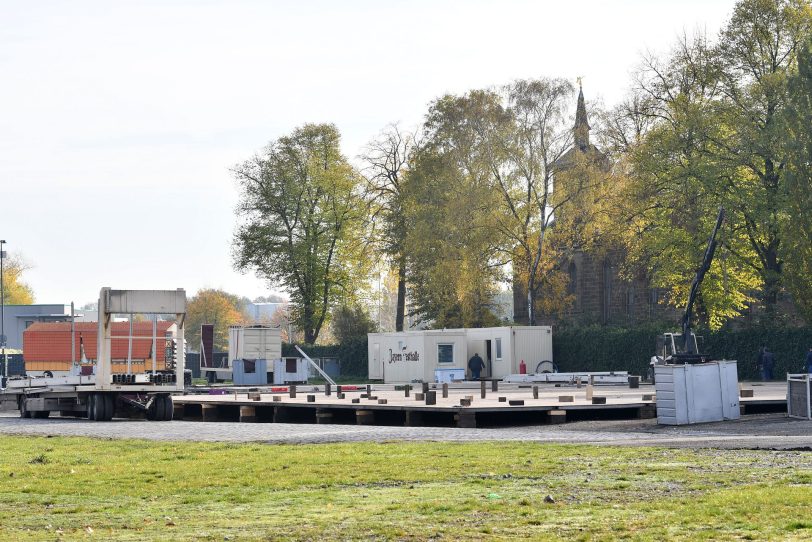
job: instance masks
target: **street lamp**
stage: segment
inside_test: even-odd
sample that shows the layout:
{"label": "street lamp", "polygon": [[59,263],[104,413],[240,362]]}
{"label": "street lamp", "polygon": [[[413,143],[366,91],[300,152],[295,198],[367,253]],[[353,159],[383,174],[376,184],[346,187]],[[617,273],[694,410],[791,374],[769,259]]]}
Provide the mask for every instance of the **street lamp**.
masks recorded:
{"label": "street lamp", "polygon": [[4,369],[3,376],[5,380],[1,383],[5,384],[8,378],[8,360],[6,352],[6,338],[4,330],[4,307],[5,303],[4,292],[4,272],[3,261],[5,256],[5,252],[3,249],[3,245],[7,242],[4,240],[0,240],[0,346],[4,363]]}

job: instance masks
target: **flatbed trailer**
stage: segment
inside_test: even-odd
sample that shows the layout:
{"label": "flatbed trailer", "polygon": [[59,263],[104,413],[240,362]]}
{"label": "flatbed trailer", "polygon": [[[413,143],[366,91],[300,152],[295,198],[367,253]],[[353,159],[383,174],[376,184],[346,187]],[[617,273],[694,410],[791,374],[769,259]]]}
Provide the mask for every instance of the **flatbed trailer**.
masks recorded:
{"label": "flatbed trailer", "polygon": [[[26,377],[9,379],[4,389],[0,390],[0,405],[5,409],[18,409],[23,418],[46,418],[53,412],[71,416],[83,416],[96,421],[109,421],[115,416],[145,414],[148,420],[163,421],[172,419],[174,409],[171,396],[172,392],[182,392],[184,388],[184,323],[186,311],[185,290],[114,290],[104,287],[100,293],[99,310],[98,357],[95,368],[95,374],[48,377]],[[113,314],[175,314],[177,326],[177,339],[167,364],[172,370],[138,373],[113,374],[111,355],[111,323]]]}

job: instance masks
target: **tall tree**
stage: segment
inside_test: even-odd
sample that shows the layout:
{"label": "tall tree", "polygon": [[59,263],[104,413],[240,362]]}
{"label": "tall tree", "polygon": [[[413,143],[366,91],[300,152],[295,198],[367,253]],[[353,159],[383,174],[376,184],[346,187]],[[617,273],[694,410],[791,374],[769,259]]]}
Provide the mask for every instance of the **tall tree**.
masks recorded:
{"label": "tall tree", "polygon": [[34,303],[34,296],[32,288],[22,280],[23,273],[29,268],[20,256],[12,256],[4,259],[3,271],[4,301],[7,304],[14,304],[27,305]]}
{"label": "tall tree", "polygon": [[236,266],[242,270],[253,269],[273,286],[282,287],[289,293],[293,319],[297,327],[304,331],[305,343],[314,343],[327,320],[331,308],[341,298],[352,294],[353,278],[360,260],[360,234],[362,207],[360,196],[360,177],[340,152],[340,136],[336,126],[329,124],[308,124],[269,144],[264,151],[233,170],[242,187],[239,213],[243,220],[236,233],[234,247]]}
{"label": "tall tree", "polygon": [[200,344],[200,325],[205,324],[214,324],[214,348],[218,351],[227,351],[229,338],[228,333],[228,326],[244,323],[247,319],[244,306],[238,296],[216,289],[202,289],[189,299],[187,306],[187,314],[185,327],[188,331],[187,339],[192,348],[197,348]]}
{"label": "tall tree", "polygon": [[798,73],[791,77],[789,84],[789,99],[784,118],[785,135],[784,140],[787,155],[786,170],[786,193],[787,209],[782,218],[782,246],[781,254],[785,263],[785,273],[788,286],[801,313],[808,323],[812,323],[812,285],[809,280],[812,275],[812,207],[812,35],[798,53]]}
{"label": "tall tree", "polygon": [[693,39],[683,38],[666,61],[648,58],[639,78],[640,90],[650,102],[646,114],[656,121],[640,146],[632,150],[636,182],[632,188],[641,204],[634,215],[636,231],[641,232],[638,254],[648,254],[656,284],[669,290],[675,305],[684,300],[717,207],[722,204],[729,213],[721,239],[720,251],[700,293],[699,305],[712,327],[717,327],[754,301],[751,296],[756,293],[768,321],[774,317],[777,297],[782,286],[781,217],[785,207],[785,157],[779,121],[787,103],[787,78],[794,72],[799,41],[810,26],[810,6],[801,0],[742,0],[737,4],[716,45],[700,34]]}
{"label": "tall tree", "polygon": [[403,331],[406,311],[406,258],[404,250],[404,243],[406,235],[406,219],[404,215],[404,186],[408,173],[408,166],[416,146],[414,135],[401,129],[393,123],[368,145],[366,152],[362,158],[366,165],[364,173],[367,183],[367,192],[372,209],[370,220],[372,232],[383,253],[390,259],[397,274],[397,300],[395,320],[395,331]]}
{"label": "tall tree", "polygon": [[491,170],[485,156],[487,151],[478,132],[470,126],[472,122],[492,123],[503,115],[498,96],[488,91],[473,91],[463,96],[445,96],[435,101],[430,108],[424,127],[423,143],[416,155],[405,194],[407,223],[406,250],[409,281],[412,285],[411,314],[435,327],[480,327],[493,324],[497,320],[493,313],[496,281],[502,277],[502,263],[498,258],[500,236],[494,233],[496,202],[490,183]]}

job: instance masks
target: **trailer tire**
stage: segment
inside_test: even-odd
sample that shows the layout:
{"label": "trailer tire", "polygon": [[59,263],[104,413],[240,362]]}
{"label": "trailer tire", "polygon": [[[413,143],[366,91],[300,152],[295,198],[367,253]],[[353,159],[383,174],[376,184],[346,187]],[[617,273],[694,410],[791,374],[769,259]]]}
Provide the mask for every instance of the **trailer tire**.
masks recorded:
{"label": "trailer tire", "polygon": [[100,403],[103,405],[103,412],[100,412],[101,416],[97,421],[111,421],[113,417],[114,413],[115,405],[114,396],[109,393],[99,394],[99,396],[97,399],[97,404]]}
{"label": "trailer tire", "polygon": [[87,410],[86,415],[88,420],[95,420],[95,410],[96,394],[92,393],[87,396]]}
{"label": "trailer tire", "polygon": [[164,395],[156,395],[153,402],[155,406],[155,414],[154,421],[163,421],[165,416],[165,406]]}
{"label": "trailer tire", "polygon": [[164,410],[164,415],[162,418],[163,421],[172,421],[174,412],[173,402],[171,396],[167,394],[163,396]]}

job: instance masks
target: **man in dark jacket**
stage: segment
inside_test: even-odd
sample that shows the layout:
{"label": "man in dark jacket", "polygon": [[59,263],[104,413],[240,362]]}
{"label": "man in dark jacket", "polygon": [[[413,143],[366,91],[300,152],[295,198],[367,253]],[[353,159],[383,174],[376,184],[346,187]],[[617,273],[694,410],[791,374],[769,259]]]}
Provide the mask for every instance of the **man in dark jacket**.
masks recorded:
{"label": "man in dark jacket", "polygon": [[481,370],[485,368],[484,360],[476,353],[469,359],[468,366],[471,372],[471,376],[473,380],[478,380],[480,377]]}
{"label": "man in dark jacket", "polygon": [[812,373],[812,347],[810,347],[806,357],[806,368],[808,373]]}
{"label": "man in dark jacket", "polygon": [[766,347],[764,347],[761,356],[760,354],[762,373],[762,377],[764,381],[768,381],[773,379],[774,360],[774,356],[772,352],[768,351]]}

